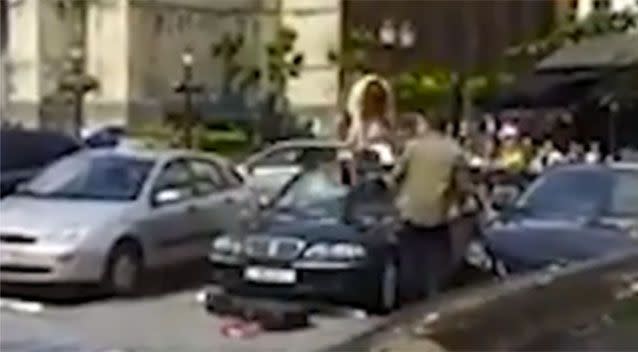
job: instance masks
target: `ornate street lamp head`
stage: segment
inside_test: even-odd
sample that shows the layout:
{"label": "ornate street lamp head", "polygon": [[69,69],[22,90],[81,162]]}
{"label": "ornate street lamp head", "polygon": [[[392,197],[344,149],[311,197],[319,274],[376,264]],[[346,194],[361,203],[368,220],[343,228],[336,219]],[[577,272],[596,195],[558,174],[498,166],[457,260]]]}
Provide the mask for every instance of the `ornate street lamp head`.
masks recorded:
{"label": "ornate street lamp head", "polygon": [[194,57],[190,48],[187,48],[182,54],[181,60],[182,58],[182,64],[186,67],[192,67],[194,63]]}
{"label": "ornate street lamp head", "polygon": [[400,26],[399,31],[399,38],[400,46],[404,48],[412,48],[415,44],[417,37],[416,30],[413,24],[409,21],[403,21]]}
{"label": "ornate street lamp head", "polygon": [[382,23],[379,29],[378,35],[379,42],[385,47],[389,47],[394,46],[397,39],[397,31],[394,25],[393,20],[389,19],[385,19]]}

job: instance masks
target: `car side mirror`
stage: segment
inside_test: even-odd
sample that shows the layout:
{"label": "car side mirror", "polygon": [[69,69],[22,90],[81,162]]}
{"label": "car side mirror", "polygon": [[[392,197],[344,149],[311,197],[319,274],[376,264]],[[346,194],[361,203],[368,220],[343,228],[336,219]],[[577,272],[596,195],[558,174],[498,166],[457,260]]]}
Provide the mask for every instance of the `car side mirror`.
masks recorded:
{"label": "car side mirror", "polygon": [[182,191],[178,189],[165,189],[159,191],[154,194],[153,199],[153,203],[156,205],[162,205],[176,202],[182,199],[184,196]]}

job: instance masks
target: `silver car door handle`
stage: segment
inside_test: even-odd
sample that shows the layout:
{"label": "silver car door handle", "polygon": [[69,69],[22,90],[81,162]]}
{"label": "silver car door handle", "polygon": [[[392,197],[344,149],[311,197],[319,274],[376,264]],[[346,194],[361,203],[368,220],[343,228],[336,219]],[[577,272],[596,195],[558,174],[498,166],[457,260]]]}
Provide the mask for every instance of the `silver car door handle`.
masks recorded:
{"label": "silver car door handle", "polygon": [[189,213],[194,213],[198,211],[200,209],[195,205],[188,205],[186,208],[186,212]]}

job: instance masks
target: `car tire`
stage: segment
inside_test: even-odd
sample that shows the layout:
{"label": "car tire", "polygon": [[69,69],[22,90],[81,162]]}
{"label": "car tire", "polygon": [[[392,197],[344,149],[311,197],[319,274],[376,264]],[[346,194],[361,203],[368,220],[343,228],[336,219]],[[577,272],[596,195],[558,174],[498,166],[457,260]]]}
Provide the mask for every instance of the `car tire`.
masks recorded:
{"label": "car tire", "polygon": [[367,309],[370,313],[379,314],[388,314],[398,306],[399,290],[398,292],[399,272],[397,262],[393,257],[389,257],[384,260],[383,265],[378,273],[378,276],[375,283],[375,289],[367,305]]}
{"label": "car tire", "polygon": [[141,287],[141,279],[143,276],[143,266],[141,249],[134,241],[125,241],[115,245],[111,251],[107,263],[104,280],[104,285],[110,293],[120,296],[133,296],[140,293]]}

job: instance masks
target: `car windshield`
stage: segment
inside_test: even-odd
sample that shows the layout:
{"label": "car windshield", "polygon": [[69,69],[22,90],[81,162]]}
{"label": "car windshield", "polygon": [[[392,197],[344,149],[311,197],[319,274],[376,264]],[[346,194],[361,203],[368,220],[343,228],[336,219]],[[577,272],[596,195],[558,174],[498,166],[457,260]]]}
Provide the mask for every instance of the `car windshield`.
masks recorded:
{"label": "car windshield", "polygon": [[329,206],[345,196],[348,191],[348,187],[342,184],[330,175],[330,172],[320,168],[316,170],[306,172],[298,178],[294,179],[285,191],[275,206],[279,208],[301,208]]}
{"label": "car windshield", "polygon": [[132,200],[136,199],[154,164],[153,160],[126,156],[108,155],[97,155],[84,153],[63,159],[50,166],[40,175],[20,189],[17,195],[24,195],[38,197],[115,200]]}
{"label": "car windshield", "polygon": [[638,215],[638,173],[620,171],[608,172],[604,170],[596,169],[586,170],[566,169],[553,172],[541,178],[532,185],[516,204],[515,209],[531,216],[540,217],[569,218],[586,218],[598,215]]}

